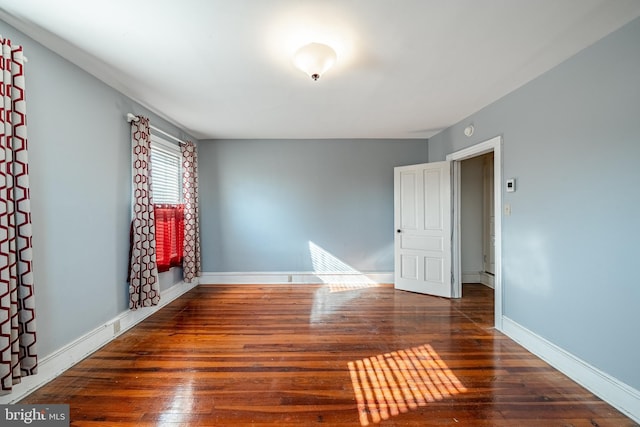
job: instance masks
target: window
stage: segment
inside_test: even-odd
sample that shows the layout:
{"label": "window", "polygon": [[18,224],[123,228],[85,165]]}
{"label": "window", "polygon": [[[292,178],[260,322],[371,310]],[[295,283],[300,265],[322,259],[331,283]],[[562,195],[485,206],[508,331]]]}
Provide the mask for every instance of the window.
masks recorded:
{"label": "window", "polygon": [[153,195],[156,231],[156,255],[158,271],[168,271],[172,266],[181,266],[183,257],[184,221],[184,206],[182,202],[182,156],[179,147],[152,134],[151,141],[151,180]]}
{"label": "window", "polygon": [[180,148],[176,145],[153,135],[151,136],[151,174],[153,197],[153,204],[178,204],[182,203],[181,155]]}

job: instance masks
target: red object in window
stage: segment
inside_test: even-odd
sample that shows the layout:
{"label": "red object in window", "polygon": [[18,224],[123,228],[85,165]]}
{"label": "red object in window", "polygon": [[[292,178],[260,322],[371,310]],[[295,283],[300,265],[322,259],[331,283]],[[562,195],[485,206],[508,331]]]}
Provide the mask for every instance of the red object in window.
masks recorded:
{"label": "red object in window", "polygon": [[156,232],[156,253],[158,272],[168,271],[172,266],[181,266],[183,258],[184,226],[184,204],[175,205],[154,204]]}

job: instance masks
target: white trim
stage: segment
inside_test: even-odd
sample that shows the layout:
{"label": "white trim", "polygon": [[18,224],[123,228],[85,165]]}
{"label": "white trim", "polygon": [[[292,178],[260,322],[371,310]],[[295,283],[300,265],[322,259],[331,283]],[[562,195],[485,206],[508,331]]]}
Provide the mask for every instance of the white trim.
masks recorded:
{"label": "white trim", "polygon": [[55,378],[74,365],[140,322],[156,312],[185,293],[197,286],[199,282],[195,281],[191,283],[180,282],[162,292],[159,305],[152,307],[142,308],[134,311],[129,310],[119,315],[41,359],[38,368],[38,374],[22,378],[21,382],[13,387],[13,391],[9,394],[0,396],[0,404],[15,403]]}
{"label": "white trim", "polygon": [[486,272],[480,272],[480,283],[481,283],[493,289],[495,289],[495,280],[494,275],[490,274]]}
{"label": "white trim", "polygon": [[177,155],[181,156],[181,150],[180,146],[171,142],[164,137],[159,135],[151,134],[150,139],[151,143],[156,144],[157,148],[163,149],[173,154],[177,154]]}
{"label": "white trim", "polygon": [[394,272],[343,272],[337,271],[335,272],[205,272],[200,275],[200,284],[205,285],[234,284],[314,284],[325,283],[331,281],[347,281],[352,282],[358,280],[359,276],[362,276],[362,280],[367,280],[379,284],[394,283]]}
{"label": "white trim", "polygon": [[462,283],[479,283],[491,288],[494,289],[494,279],[493,275],[487,273],[482,271],[473,271],[469,272],[463,272],[461,278],[462,276]]}
{"label": "white trim", "polygon": [[[156,132],[164,136],[165,137],[170,139],[174,141],[179,145],[186,144],[186,141],[184,141],[176,137],[175,137],[168,133],[152,125],[149,125],[150,129],[154,132]],[[151,134],[153,137],[153,133]]]}
{"label": "white trim", "polygon": [[603,372],[602,371],[545,339],[505,316],[503,320],[503,332],[508,336],[570,378],[625,414],[636,422],[640,423],[640,391]]}
{"label": "white trim", "polygon": [[462,278],[462,283],[482,283],[481,280],[481,272],[463,272],[461,276]]}
{"label": "white trim", "polygon": [[[452,161],[451,189],[452,197],[452,210],[451,214],[452,218],[452,228],[451,247],[452,255],[451,274],[452,278],[451,282],[453,298],[462,298],[462,284],[464,281],[462,270],[461,251],[462,246],[461,237],[461,166],[459,161]],[[448,155],[446,160],[450,161]]]}
{"label": "white trim", "polygon": [[502,136],[497,136],[491,139],[447,155],[445,160],[454,162],[454,169],[458,172],[453,174],[454,212],[454,226],[452,250],[457,263],[451,266],[454,273],[454,295],[456,291],[461,294],[461,259],[454,254],[459,254],[460,248],[460,217],[459,200],[456,205],[456,198],[459,198],[460,186],[459,168],[456,167],[455,163],[493,151],[494,155],[494,208],[496,213],[495,218],[495,253],[494,300],[495,326],[496,330],[502,330],[503,308],[502,265],[502,214],[498,214],[502,209]]}

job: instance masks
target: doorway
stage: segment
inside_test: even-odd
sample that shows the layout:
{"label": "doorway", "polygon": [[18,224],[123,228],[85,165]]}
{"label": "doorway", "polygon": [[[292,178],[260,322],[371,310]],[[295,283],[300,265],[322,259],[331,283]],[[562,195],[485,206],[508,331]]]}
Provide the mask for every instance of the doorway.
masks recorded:
{"label": "doorway", "polygon": [[502,221],[501,209],[502,205],[502,193],[501,189],[502,175],[502,137],[498,136],[486,141],[447,155],[446,160],[452,162],[453,220],[452,261],[453,297],[462,297],[463,270],[462,265],[462,248],[463,244],[461,231],[462,205],[462,162],[466,160],[492,153],[493,157],[493,205],[494,221],[493,236],[494,240],[493,251],[493,262],[491,267],[493,271],[494,303],[495,328],[502,331],[502,272],[501,267],[502,261],[502,247],[501,243]]}
{"label": "doorway", "polygon": [[495,261],[495,219],[493,169],[494,169],[493,152],[460,161],[461,174],[460,187],[461,207],[460,211],[461,239],[461,253],[462,283],[480,283],[494,289]]}
{"label": "doorway", "polygon": [[[464,160],[491,153],[493,160],[493,211],[495,219],[493,230],[493,254],[488,256],[493,271],[495,328],[502,331],[502,247],[501,243],[502,217],[501,213],[502,199],[501,185],[502,179],[502,166],[501,155],[502,137],[498,136],[486,141],[448,155],[445,161],[398,167],[394,168],[394,223],[396,231],[394,245],[394,285],[397,289],[454,298],[462,298],[462,287],[461,186],[461,168]],[[486,174],[491,174],[491,169],[486,169]]]}

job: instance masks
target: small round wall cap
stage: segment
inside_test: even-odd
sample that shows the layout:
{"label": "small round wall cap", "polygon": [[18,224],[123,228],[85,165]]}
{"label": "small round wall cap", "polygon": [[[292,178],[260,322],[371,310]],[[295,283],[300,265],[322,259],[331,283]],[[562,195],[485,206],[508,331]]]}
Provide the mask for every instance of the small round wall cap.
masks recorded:
{"label": "small round wall cap", "polygon": [[474,132],[474,126],[472,125],[468,125],[464,130],[464,134],[468,137],[472,136]]}

